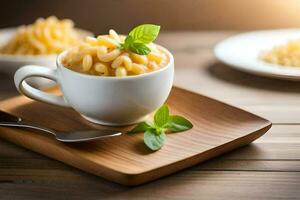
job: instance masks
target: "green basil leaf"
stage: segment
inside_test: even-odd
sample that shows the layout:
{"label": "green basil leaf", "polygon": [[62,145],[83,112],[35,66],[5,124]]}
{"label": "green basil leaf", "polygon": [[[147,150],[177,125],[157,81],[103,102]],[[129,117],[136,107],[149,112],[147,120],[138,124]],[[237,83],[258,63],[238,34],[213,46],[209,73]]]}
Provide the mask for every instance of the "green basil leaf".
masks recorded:
{"label": "green basil leaf", "polygon": [[117,47],[121,50],[124,49],[125,49],[125,43],[119,43]]}
{"label": "green basil leaf", "polygon": [[138,124],[133,128],[133,129],[127,132],[127,133],[131,134],[132,133],[137,133],[144,132],[152,128],[151,125],[146,122],[142,122]]}
{"label": "green basil leaf", "polygon": [[143,43],[147,44],[155,40],[158,35],[160,30],[160,26],[151,24],[144,24],[139,26],[138,26],[133,29],[129,34],[134,40],[136,42]]}
{"label": "green basil leaf", "polygon": [[161,127],[162,127],[169,122],[169,109],[167,105],[164,105],[160,107],[156,112],[154,116],[154,122],[156,126]]}
{"label": "green basil leaf", "polygon": [[161,148],[163,145],[166,139],[166,136],[164,132],[163,131],[158,134],[155,131],[151,130],[147,130],[144,134],[144,142],[148,148],[149,147],[151,150],[155,151]]}
{"label": "green basil leaf", "polygon": [[129,48],[130,44],[132,44],[134,41],[133,37],[128,35],[125,39],[124,44],[124,48]]}
{"label": "green basil leaf", "polygon": [[167,128],[172,132],[176,132],[185,131],[191,129],[193,126],[193,124],[188,120],[181,116],[173,115],[175,116],[170,116],[169,119],[169,123],[168,121]]}
{"label": "green basil leaf", "polygon": [[130,51],[131,51],[137,54],[142,55],[148,55],[151,51],[151,49],[144,44],[142,43],[133,43],[129,45],[129,47]]}

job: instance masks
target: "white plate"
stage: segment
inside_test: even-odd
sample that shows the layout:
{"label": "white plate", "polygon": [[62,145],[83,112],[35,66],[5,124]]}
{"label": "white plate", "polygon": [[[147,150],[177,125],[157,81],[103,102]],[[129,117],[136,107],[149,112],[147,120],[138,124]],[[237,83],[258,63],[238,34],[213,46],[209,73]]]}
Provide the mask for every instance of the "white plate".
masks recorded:
{"label": "white plate", "polygon": [[287,43],[290,40],[296,39],[300,39],[300,29],[281,29],[279,30],[274,30],[258,31],[245,33],[230,37],[224,40],[217,44],[214,50],[215,55],[217,59],[226,64],[234,68],[247,72],[254,74],[259,75],[276,78],[300,81],[300,67],[295,67],[281,66],[273,64],[270,64],[260,60],[258,57],[261,52],[267,50],[272,49],[274,46]]}
{"label": "white plate", "polygon": [[[0,54],[0,72],[2,72],[11,75],[9,76],[13,76],[16,70],[21,67],[25,65],[36,65],[43,66],[51,68],[56,68],[56,59],[57,55],[56,54],[50,55],[36,55],[32,56],[28,55],[10,55]],[[15,27],[12,28],[0,29],[0,46],[6,44],[16,31]],[[40,87],[41,87],[48,84],[49,82],[48,80],[42,79],[32,78],[30,82],[34,85]],[[93,35],[92,33],[81,29],[77,29],[79,35],[83,37]]]}

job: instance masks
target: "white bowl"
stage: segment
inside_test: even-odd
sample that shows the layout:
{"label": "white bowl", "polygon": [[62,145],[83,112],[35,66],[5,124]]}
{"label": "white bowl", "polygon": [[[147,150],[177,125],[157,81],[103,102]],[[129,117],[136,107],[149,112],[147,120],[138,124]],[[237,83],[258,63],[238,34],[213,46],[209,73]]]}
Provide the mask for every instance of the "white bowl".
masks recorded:
{"label": "white bowl", "polygon": [[[166,66],[156,71],[135,76],[119,77],[105,77],[82,74],[71,70],[63,66],[60,59],[65,55],[67,51],[60,54],[57,59],[57,70],[40,67],[36,67],[31,65],[20,68],[15,75],[15,84],[19,92],[33,99],[44,102],[60,106],[71,107],[79,113],[86,119],[90,121],[98,124],[115,126],[131,124],[141,121],[149,114],[162,105],[166,100],[171,90],[173,81],[174,71],[174,60],[172,54],[163,47],[159,47],[167,54],[170,60]],[[57,82],[64,96],[55,96],[33,88],[26,83],[26,79],[35,76],[46,77]]]}
{"label": "white bowl", "polygon": [[[3,73],[10,75],[8,76],[13,76],[16,71],[22,66],[27,65],[34,65],[47,67],[53,69],[57,68],[56,67],[56,60],[57,54],[47,55],[14,55],[0,54],[0,72]],[[16,32],[17,28],[13,27],[14,28],[10,28],[0,29],[0,47],[6,44]],[[29,80],[30,84],[31,84],[37,87],[42,87],[47,85],[48,87],[50,81],[42,78],[32,78]],[[89,35],[93,35],[92,33],[84,30],[78,29],[76,30],[79,32],[80,36],[84,37]]]}

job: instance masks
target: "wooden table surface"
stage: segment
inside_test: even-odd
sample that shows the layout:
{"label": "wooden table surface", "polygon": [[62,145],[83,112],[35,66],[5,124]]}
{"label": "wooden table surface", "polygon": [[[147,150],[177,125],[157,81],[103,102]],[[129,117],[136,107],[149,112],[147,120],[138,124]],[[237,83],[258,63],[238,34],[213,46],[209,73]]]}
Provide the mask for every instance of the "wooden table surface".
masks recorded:
{"label": "wooden table surface", "polygon": [[[212,51],[215,44],[219,41],[237,32],[172,32],[161,34],[158,42],[167,47],[175,54],[175,85],[209,96],[244,109],[264,117],[272,121],[273,126],[267,134],[250,145],[183,171],[147,184],[136,187],[125,187],[86,173],[4,141],[0,139],[0,199],[88,199],[216,199],[229,200],[256,199],[300,199],[300,82],[291,82],[258,77],[234,70],[216,61]],[[0,78],[0,99],[5,99],[17,95],[11,77],[1,73]]]}

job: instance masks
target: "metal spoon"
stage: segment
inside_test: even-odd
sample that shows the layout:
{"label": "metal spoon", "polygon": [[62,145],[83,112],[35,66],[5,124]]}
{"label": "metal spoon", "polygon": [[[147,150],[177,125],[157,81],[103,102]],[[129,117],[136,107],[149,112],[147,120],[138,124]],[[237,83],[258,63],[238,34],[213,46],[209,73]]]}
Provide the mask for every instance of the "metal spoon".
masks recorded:
{"label": "metal spoon", "polygon": [[49,133],[55,136],[56,139],[62,142],[81,142],[94,140],[112,137],[119,136],[122,134],[120,131],[114,130],[86,130],[78,131],[66,132],[62,132],[51,129],[34,124],[23,119],[12,115],[2,111],[0,111],[0,126],[16,127],[20,127],[33,129],[38,130]]}

